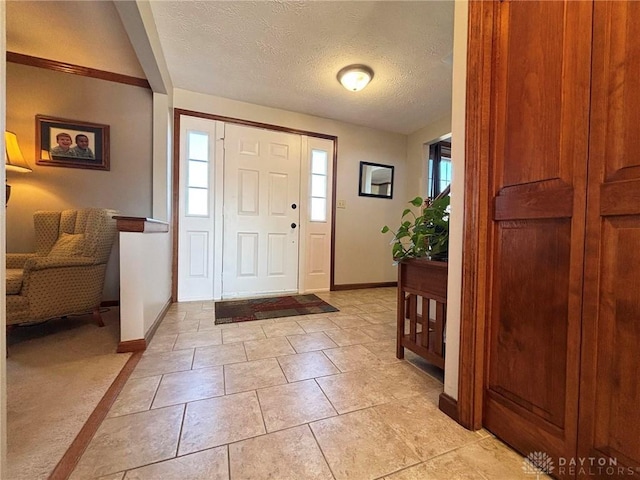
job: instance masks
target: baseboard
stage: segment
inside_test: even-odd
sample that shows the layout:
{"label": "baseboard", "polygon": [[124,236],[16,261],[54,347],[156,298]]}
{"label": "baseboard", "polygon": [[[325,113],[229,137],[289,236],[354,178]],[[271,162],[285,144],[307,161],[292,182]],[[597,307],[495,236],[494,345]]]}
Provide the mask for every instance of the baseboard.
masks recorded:
{"label": "baseboard", "polygon": [[457,400],[454,399],[445,393],[441,393],[439,397],[439,409],[448,416],[458,423],[459,423],[458,408]]}
{"label": "baseboard", "polygon": [[336,291],[348,290],[363,289],[375,288],[386,287],[397,287],[397,282],[392,282],[367,283],[352,284],[348,284],[334,285],[331,290]]}
{"label": "baseboard", "polygon": [[149,344],[171,304],[171,299],[167,300],[167,301],[149,329],[144,338],[124,341],[119,342],[117,349],[117,353],[133,352],[144,351]]}
{"label": "baseboard", "polygon": [[100,305],[102,307],[115,307],[120,305],[120,304],[119,300],[109,300],[105,301],[102,301]]}
{"label": "baseboard", "polygon": [[147,343],[145,339],[134,339],[136,340],[120,341],[117,348],[117,353],[122,353],[143,351],[146,349]]}
{"label": "baseboard", "polygon": [[145,335],[145,340],[147,345],[149,344],[161,322],[164,318],[168,310],[172,303],[172,299],[168,299],[161,311],[156,318],[154,322],[148,331]]}

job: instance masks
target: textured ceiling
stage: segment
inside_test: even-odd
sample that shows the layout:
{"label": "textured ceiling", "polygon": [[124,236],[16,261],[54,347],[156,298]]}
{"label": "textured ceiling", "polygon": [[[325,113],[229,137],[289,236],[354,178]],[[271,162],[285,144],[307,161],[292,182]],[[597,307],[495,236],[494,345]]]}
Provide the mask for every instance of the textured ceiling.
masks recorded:
{"label": "textured ceiling", "polygon": [[[401,133],[410,133],[448,115],[451,107],[451,54],[453,46],[453,2],[419,1],[408,2],[328,1],[287,2],[187,1],[153,1],[151,6],[174,87],[348,122]],[[356,93],[345,90],[337,81],[336,74],[343,66],[361,62],[374,69],[375,77],[367,89]]]}
{"label": "textured ceiling", "polygon": [[[179,1],[151,0],[151,5],[164,55],[175,87],[252,103],[334,119],[375,128],[407,134],[449,115],[451,104],[451,57],[453,38],[453,1],[327,1],[286,2],[278,1]],[[7,50],[15,52],[138,77],[145,77],[112,1],[21,1],[7,1]],[[374,69],[375,77],[367,89],[356,93],[345,90],[337,81],[336,74],[343,66],[361,62]]]}

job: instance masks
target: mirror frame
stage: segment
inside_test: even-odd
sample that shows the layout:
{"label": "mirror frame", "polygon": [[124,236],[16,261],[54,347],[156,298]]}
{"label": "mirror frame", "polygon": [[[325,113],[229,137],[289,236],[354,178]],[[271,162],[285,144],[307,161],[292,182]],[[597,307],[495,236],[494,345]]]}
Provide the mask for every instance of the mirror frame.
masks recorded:
{"label": "mirror frame", "polygon": [[[358,194],[360,196],[378,198],[391,199],[393,198],[394,176],[394,166],[361,161],[359,169]],[[386,168],[391,170],[391,175],[390,190],[388,195],[382,194],[364,193],[362,187],[364,168],[368,166],[377,167],[381,167]]]}

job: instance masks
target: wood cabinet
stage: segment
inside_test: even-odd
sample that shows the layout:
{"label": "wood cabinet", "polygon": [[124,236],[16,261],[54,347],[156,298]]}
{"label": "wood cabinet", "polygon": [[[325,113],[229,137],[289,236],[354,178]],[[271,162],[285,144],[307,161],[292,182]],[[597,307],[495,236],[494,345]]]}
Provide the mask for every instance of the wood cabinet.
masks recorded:
{"label": "wood cabinet", "polygon": [[404,359],[404,349],[407,348],[439,368],[444,369],[445,344],[444,335],[445,330],[448,266],[446,262],[435,261],[424,258],[414,258],[401,261],[398,266],[397,338],[397,358]]}
{"label": "wood cabinet", "polygon": [[[485,75],[491,81],[475,111],[486,132],[485,186],[476,190],[485,196],[486,210],[486,251],[477,270],[483,277],[482,303],[486,322],[482,419],[485,427],[525,455],[540,451],[550,455],[556,467],[552,474],[560,478],[621,478],[640,465],[640,355],[636,352],[640,341],[640,101],[640,2],[503,1],[471,3],[483,13],[469,15],[491,24],[480,33],[470,30],[471,34],[487,36],[474,44],[483,46]],[[617,465],[615,472],[573,468],[564,461],[579,460]]]}

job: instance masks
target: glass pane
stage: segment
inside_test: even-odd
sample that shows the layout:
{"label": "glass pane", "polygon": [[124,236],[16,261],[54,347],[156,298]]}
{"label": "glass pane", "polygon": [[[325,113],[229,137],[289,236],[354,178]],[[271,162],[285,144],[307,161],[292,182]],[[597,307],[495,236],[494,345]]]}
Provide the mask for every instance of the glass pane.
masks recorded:
{"label": "glass pane", "polygon": [[190,160],[188,166],[188,185],[186,186],[193,187],[208,188],[208,163],[200,161],[196,161]]}
{"label": "glass pane", "polygon": [[208,216],[208,190],[199,188],[188,188],[187,209],[187,215],[202,216]]}
{"label": "glass pane", "polygon": [[204,133],[192,132],[188,132],[188,158],[194,160],[208,161],[208,135]]}
{"label": "glass pane", "polygon": [[319,150],[312,150],[312,158],[311,173],[316,174],[320,174],[327,175],[327,152]]}
{"label": "glass pane", "polygon": [[317,222],[320,221],[326,221],[326,207],[327,203],[325,198],[311,198],[311,221]]}
{"label": "glass pane", "polygon": [[327,177],[323,175],[312,175],[311,196],[314,197],[319,197],[326,198],[327,184]]}

